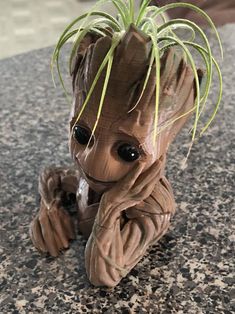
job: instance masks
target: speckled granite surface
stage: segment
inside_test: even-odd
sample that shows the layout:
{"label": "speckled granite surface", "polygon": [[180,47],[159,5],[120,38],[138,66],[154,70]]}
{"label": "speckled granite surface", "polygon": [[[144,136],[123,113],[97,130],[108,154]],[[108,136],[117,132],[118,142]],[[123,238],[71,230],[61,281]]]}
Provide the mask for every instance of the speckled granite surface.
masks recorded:
{"label": "speckled granite surface", "polygon": [[[180,161],[187,150],[188,137],[187,130],[180,136],[172,147],[168,164],[168,176],[173,184],[178,206],[171,228],[167,234],[117,287],[111,290],[92,287],[86,278],[83,255],[85,242],[80,236],[72,243],[71,248],[57,259],[42,257],[32,246],[28,233],[28,225],[38,209],[37,180],[40,169],[53,163],[60,165],[71,163],[67,147],[67,120],[69,108],[60,89],[55,90],[52,85],[49,70],[49,59],[52,49],[44,49],[0,61],[0,151],[1,157],[0,168],[1,240],[1,313],[157,313],[167,314],[174,313],[205,314],[218,313],[233,313],[232,301],[234,290],[234,212],[234,135],[235,113],[234,62],[235,48],[234,41],[235,25],[229,25],[221,29],[225,52],[225,58],[223,66],[224,80],[224,100],[219,114],[209,131],[192,150],[187,169],[183,172],[179,172]],[[215,84],[211,101],[215,100],[214,92],[218,89]]]}

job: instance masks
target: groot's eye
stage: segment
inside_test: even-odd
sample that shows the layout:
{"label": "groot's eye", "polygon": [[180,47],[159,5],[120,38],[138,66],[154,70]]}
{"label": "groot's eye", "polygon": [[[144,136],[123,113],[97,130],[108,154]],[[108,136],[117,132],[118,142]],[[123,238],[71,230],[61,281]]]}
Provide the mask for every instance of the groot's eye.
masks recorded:
{"label": "groot's eye", "polygon": [[91,133],[85,128],[77,125],[77,126],[74,127],[74,136],[78,143],[82,145],[84,145],[88,144],[89,140],[91,136]]}
{"label": "groot's eye", "polygon": [[118,149],[117,151],[120,158],[127,162],[132,162],[136,160],[140,157],[140,153],[138,149],[134,146],[126,143],[127,144],[122,144]]}

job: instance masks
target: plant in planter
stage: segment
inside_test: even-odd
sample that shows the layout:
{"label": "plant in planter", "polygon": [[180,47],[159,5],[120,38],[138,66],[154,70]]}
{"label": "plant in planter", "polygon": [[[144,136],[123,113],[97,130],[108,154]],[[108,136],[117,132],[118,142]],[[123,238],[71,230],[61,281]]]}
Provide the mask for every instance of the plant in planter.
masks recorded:
{"label": "plant in planter", "polygon": [[[184,19],[166,20],[164,12],[175,7],[186,7],[190,8],[205,18],[214,30],[220,44],[219,36],[210,18],[200,8],[184,3],[167,5],[163,7],[148,6],[150,1],[143,1],[137,14],[134,11],[134,1],[112,0],[111,2],[117,9],[117,18],[96,9],[79,17],[68,26],[59,39],[52,58],[52,69],[55,62],[63,88],[64,84],[60,71],[59,62],[60,50],[69,39],[74,37],[69,64],[73,89],[70,125],[70,152],[79,170],[56,168],[48,168],[41,174],[39,182],[39,191],[41,195],[41,204],[39,213],[33,221],[30,228],[31,238],[36,248],[43,252],[56,256],[69,245],[69,240],[75,237],[74,225],[63,204],[72,192],[76,194],[78,222],[78,228],[88,240],[85,251],[86,270],[90,281],[95,285],[115,286],[137,263],[143,256],[148,248],[162,237],[169,227],[171,217],[175,210],[174,196],[171,187],[164,174],[167,150],[173,140],[190,116],[195,115],[192,130],[192,143],[196,137],[199,121],[204,111],[212,81],[212,73],[213,63],[218,73],[221,85],[218,96],[218,100],[211,116],[202,129],[200,135],[204,133],[216,115],[222,95],[222,80],[219,67],[212,54],[209,42],[202,29],[192,22]],[[199,53],[205,66],[205,72],[197,70],[191,49]],[[176,35],[177,28],[185,28],[190,39],[183,39]],[[194,41],[196,33],[200,36],[204,46]],[[204,87],[200,88],[201,77],[205,78]],[[98,3],[108,2],[104,0]]]}

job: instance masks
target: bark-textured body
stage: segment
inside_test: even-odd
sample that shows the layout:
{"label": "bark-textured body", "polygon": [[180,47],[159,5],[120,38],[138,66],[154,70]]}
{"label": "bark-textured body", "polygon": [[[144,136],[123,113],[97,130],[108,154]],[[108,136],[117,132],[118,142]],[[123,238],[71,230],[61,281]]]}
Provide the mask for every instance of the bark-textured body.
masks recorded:
{"label": "bark-textured body", "polygon": [[90,281],[95,285],[115,286],[138,262],[143,256],[148,248],[162,237],[169,227],[170,219],[176,209],[172,189],[164,174],[167,149],[188,118],[188,114],[177,120],[176,118],[186,113],[194,107],[195,92],[194,79],[191,69],[180,55],[172,47],[163,55],[161,61],[160,102],[158,118],[158,128],[160,132],[157,137],[157,142],[153,144],[153,124],[155,109],[155,98],[156,76],[155,65],[153,66],[147,86],[137,106],[135,105],[141,94],[150,60],[149,38],[131,27],[115,50],[113,65],[101,115],[94,134],[92,130],[96,122],[98,107],[105,76],[105,69],[98,81],[91,98],[78,122],[77,117],[98,69],[111,45],[111,37],[99,38],[91,34],[87,36],[80,46],[72,71],[74,98],[70,126],[70,152],[80,172],[51,171],[40,184],[40,190],[42,201],[39,215],[31,225],[31,236],[36,247],[41,251],[48,252],[54,256],[58,255],[61,249],[68,247],[68,241],[74,237],[73,225],[65,213],[60,199],[68,189],[77,195],[78,213],[78,228],[88,239],[85,252],[86,269]]}

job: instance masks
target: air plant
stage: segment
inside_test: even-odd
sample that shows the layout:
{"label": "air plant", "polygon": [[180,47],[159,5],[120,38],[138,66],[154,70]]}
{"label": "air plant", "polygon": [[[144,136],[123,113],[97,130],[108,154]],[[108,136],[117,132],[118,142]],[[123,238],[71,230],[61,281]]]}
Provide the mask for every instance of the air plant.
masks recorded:
{"label": "air plant", "polygon": [[[191,4],[185,3],[176,3],[170,4],[160,7],[150,5],[151,0],[146,0],[142,1],[138,12],[135,12],[134,4],[134,0],[99,0],[91,11],[76,18],[64,31],[60,37],[56,46],[52,57],[51,66],[52,76],[54,81],[53,69],[56,63],[56,65],[60,81],[67,95],[60,69],[59,60],[61,49],[69,40],[73,38],[73,42],[70,55],[69,66],[70,72],[72,72],[72,65],[78,48],[83,38],[90,32],[95,33],[102,37],[107,36],[107,34],[112,37],[112,44],[97,72],[93,82],[82,105],[74,125],[78,122],[84,110],[87,105],[102,72],[106,71],[105,77],[95,124],[92,131],[94,133],[100,117],[106,93],[112,66],[115,49],[128,29],[132,25],[149,37],[151,42],[151,48],[149,60],[149,65],[142,91],[139,98],[134,106],[131,110],[137,106],[144,92],[148,82],[152,68],[155,66],[156,74],[156,83],[155,112],[153,138],[155,143],[158,134],[170,124],[190,113],[194,112],[194,121],[192,129],[192,144],[196,137],[198,127],[198,123],[205,108],[212,82],[213,65],[214,65],[219,77],[220,86],[217,101],[211,115],[199,133],[201,135],[207,130],[214,118],[218,110],[222,96],[222,78],[220,69],[218,63],[212,53],[210,44],[205,33],[200,27],[190,20],[179,18],[168,21],[165,14],[169,10],[180,7],[184,7],[195,11],[205,19],[214,31],[219,43],[222,59],[223,57],[223,52],[220,38],[215,26],[209,16],[201,9]],[[181,49],[186,60],[190,65],[194,74],[195,80],[196,97],[194,107],[189,111],[171,121],[168,121],[166,125],[158,129],[158,120],[160,89],[160,61],[165,51],[172,46],[176,46]],[[205,81],[203,90],[201,90],[199,79],[194,58],[192,54],[192,47],[201,57],[205,66]],[[116,9],[116,17],[99,10],[99,7],[107,3],[111,3]],[[190,33],[191,37],[186,40],[175,33],[179,29],[185,29]],[[196,42],[197,35],[200,37],[203,44]]]}

